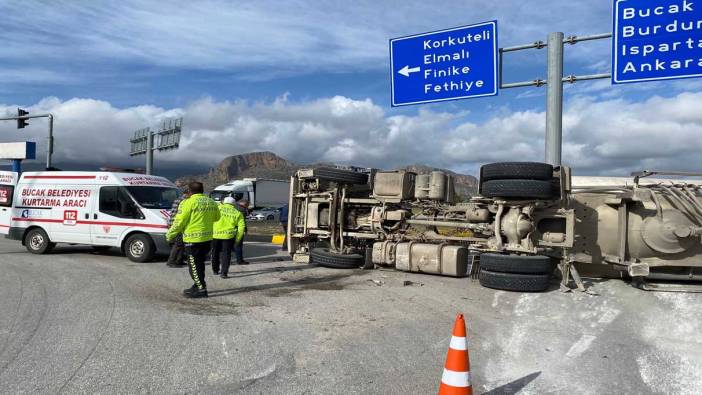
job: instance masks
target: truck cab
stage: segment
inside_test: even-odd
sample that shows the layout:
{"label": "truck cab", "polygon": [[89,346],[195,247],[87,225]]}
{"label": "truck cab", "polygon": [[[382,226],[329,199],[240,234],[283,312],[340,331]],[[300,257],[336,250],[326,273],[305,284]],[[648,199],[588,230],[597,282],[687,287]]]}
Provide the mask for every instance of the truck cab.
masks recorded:
{"label": "truck cab", "polygon": [[241,180],[233,180],[225,184],[218,186],[210,193],[210,197],[214,200],[220,202],[226,197],[232,197],[237,201],[244,199],[248,199],[250,209],[259,209],[269,207],[280,207],[286,204],[288,200],[290,181],[286,180],[267,179],[259,178],[245,178]]}

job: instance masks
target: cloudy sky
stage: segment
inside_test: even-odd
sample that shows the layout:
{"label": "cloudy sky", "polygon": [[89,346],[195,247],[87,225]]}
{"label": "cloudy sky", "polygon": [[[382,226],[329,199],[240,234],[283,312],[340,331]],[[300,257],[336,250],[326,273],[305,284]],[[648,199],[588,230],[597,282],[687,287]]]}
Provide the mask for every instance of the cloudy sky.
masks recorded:
{"label": "cloudy sky", "polygon": [[[50,112],[56,115],[56,161],[113,165],[141,164],[128,157],[128,139],[137,128],[157,125],[161,119],[184,116],[184,136],[181,150],[157,155],[157,167],[212,166],[227,155],[267,149],[297,163],[326,161],[387,168],[416,162],[472,173],[481,163],[505,160],[543,160],[545,87],[502,90],[500,96],[391,109],[388,46],[389,38],[498,19],[501,47],[544,40],[551,30],[580,35],[611,31],[611,1],[520,1],[383,1],[289,0],[244,2],[230,1],[21,1],[0,0],[0,115],[15,113],[18,105],[31,113]],[[580,174],[624,174],[637,169],[699,170],[702,123],[702,79],[611,87],[609,81],[585,82],[566,87],[563,160]],[[608,72],[610,67],[610,44],[607,40],[566,46],[566,74]],[[506,55],[504,64],[507,82],[545,78],[545,49]],[[35,140],[43,157],[46,121],[34,119],[29,127],[18,132],[13,122],[0,122],[0,141]]]}

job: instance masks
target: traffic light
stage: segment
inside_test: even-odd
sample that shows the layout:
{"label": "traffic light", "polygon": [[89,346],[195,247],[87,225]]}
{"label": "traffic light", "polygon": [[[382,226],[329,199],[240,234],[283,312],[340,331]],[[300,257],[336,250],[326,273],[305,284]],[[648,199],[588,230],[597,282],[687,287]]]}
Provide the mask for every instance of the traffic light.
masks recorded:
{"label": "traffic light", "polygon": [[[17,129],[21,129],[28,125],[28,120],[26,119],[17,119]],[[25,110],[18,108],[18,117],[29,115],[29,112]]]}

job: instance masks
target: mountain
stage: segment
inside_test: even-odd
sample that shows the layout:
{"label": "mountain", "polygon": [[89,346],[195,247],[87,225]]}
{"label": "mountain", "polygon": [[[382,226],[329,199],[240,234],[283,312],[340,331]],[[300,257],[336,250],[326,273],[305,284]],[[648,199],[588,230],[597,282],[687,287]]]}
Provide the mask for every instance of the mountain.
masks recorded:
{"label": "mountain", "polygon": [[[221,161],[216,167],[210,169],[208,173],[197,176],[187,176],[179,178],[177,182],[183,183],[194,180],[202,181],[208,190],[234,179],[249,177],[280,179],[287,179],[297,170],[301,168],[328,166],[333,166],[333,164],[321,163],[302,165],[293,163],[270,152],[253,152],[245,154],[230,156]],[[460,195],[464,196],[476,194],[477,189],[477,179],[470,175],[459,174],[448,170],[435,168],[419,164],[415,164],[398,169],[422,174],[437,170],[445,171],[453,177],[455,181],[456,192]]]}
{"label": "mountain", "polygon": [[175,182],[186,182],[194,180],[200,181],[204,184],[206,189],[210,190],[217,186],[225,183],[231,180],[247,177],[255,178],[288,179],[295,171],[301,167],[290,162],[282,158],[271,152],[253,152],[244,154],[231,156],[225,158],[215,167],[210,169],[207,174],[192,176],[185,176],[180,178]]}
{"label": "mountain", "polygon": [[398,169],[413,172],[419,174],[427,174],[433,171],[443,171],[450,175],[454,180],[455,191],[458,195],[463,197],[470,196],[477,194],[478,186],[478,179],[471,175],[460,174],[449,170],[431,167],[419,164],[414,164]]}

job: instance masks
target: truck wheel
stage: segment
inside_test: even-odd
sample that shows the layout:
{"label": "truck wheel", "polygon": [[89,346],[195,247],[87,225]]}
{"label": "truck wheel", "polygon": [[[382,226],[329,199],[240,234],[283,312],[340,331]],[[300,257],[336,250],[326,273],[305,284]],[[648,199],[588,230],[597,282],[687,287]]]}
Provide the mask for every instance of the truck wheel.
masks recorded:
{"label": "truck wheel", "polygon": [[499,162],[481,166],[481,182],[492,180],[511,179],[550,180],[553,176],[553,166],[545,163],[531,162]]}
{"label": "truck wheel", "polygon": [[545,291],[549,286],[551,274],[519,274],[495,272],[481,269],[479,276],[479,283],[485,287],[494,289],[511,291],[534,292]]}
{"label": "truck wheel", "polygon": [[314,169],[313,173],[315,177],[329,181],[348,184],[364,184],[368,183],[368,175],[366,174],[345,170],[322,167]]}
{"label": "truck wheel", "polygon": [[310,263],[330,268],[347,269],[354,269],[360,267],[364,262],[364,256],[359,254],[340,254],[330,250],[329,248],[316,248],[310,251]]}
{"label": "truck wheel", "polygon": [[507,198],[532,199],[539,199],[548,200],[553,197],[553,188],[551,183],[547,181],[535,180],[494,180],[483,182],[481,189],[481,195],[485,197],[492,198],[496,197]]}
{"label": "truck wheel", "polygon": [[125,254],[130,261],[141,263],[150,261],[154,257],[155,251],[155,247],[151,238],[147,235],[138,233],[130,236],[126,241],[124,247]]}
{"label": "truck wheel", "polygon": [[485,253],[480,255],[480,268],[493,272],[520,274],[552,274],[555,268],[555,263],[550,257],[538,255],[505,255],[499,254]]}
{"label": "truck wheel", "polygon": [[40,228],[35,228],[28,231],[25,236],[24,240],[24,244],[26,248],[30,253],[37,254],[44,254],[48,253],[55,247],[55,243],[52,243],[44,230]]}

